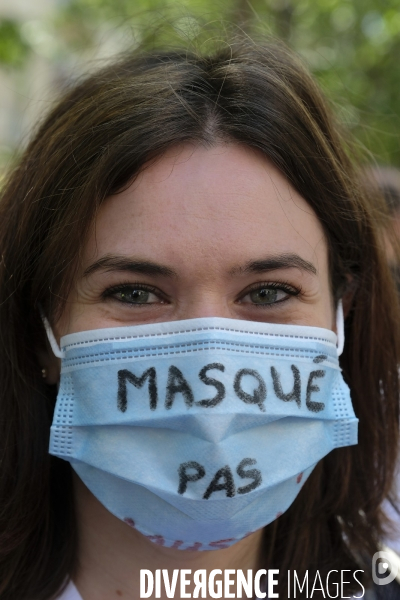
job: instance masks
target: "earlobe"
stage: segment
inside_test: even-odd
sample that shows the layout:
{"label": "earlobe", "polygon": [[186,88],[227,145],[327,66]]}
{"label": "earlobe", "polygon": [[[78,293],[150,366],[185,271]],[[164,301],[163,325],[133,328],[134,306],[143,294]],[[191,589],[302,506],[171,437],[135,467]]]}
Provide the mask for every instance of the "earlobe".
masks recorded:
{"label": "earlobe", "polygon": [[38,368],[41,372],[42,377],[45,382],[50,385],[54,385],[59,382],[60,379],[61,363],[60,359],[54,356],[47,338],[46,339],[46,349],[36,349],[36,355],[39,363]]}
{"label": "earlobe", "polygon": [[[39,367],[38,367],[41,371],[41,375],[46,384],[53,385],[58,383],[60,378],[61,364],[60,358],[55,355],[52,348],[44,321],[45,317],[41,314],[43,324],[46,331],[44,337],[44,345],[36,349],[36,354],[38,359]],[[56,344],[55,339],[54,342]]]}
{"label": "earlobe", "polygon": [[42,376],[49,385],[58,384],[60,379],[61,361],[62,353],[55,338],[50,324],[41,307],[39,309],[41,318],[45,331],[45,344],[46,348],[43,350],[38,350],[37,354],[42,370]]}
{"label": "earlobe", "polygon": [[59,358],[55,357],[46,338],[46,346],[47,346],[45,350],[41,349],[37,350],[36,353],[38,360],[39,365],[37,369],[40,369],[42,378],[47,384],[51,385],[58,384],[60,377],[61,364]]}

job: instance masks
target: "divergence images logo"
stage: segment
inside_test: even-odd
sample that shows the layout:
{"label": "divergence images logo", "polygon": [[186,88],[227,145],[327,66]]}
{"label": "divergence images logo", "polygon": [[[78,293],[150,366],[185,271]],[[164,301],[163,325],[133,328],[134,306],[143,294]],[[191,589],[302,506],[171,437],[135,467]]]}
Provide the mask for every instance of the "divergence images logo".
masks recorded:
{"label": "divergence images logo", "polygon": [[374,554],[372,560],[372,577],[375,584],[380,585],[386,585],[392,582],[396,578],[398,571],[398,562],[395,555],[390,550],[386,551],[382,550]]}

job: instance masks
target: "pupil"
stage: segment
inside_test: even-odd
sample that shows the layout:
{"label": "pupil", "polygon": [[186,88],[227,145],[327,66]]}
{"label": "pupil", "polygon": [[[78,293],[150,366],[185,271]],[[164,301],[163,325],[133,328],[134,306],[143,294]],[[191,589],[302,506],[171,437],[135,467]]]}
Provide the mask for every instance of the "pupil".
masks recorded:
{"label": "pupil", "polygon": [[144,290],[132,290],[134,291],[126,292],[122,292],[121,295],[121,299],[136,303],[144,303],[148,300],[149,292],[148,292]]}
{"label": "pupil", "polygon": [[262,290],[257,290],[251,293],[251,298],[254,303],[263,304],[267,304],[272,303],[276,300],[277,294],[277,290],[265,288],[261,289]]}

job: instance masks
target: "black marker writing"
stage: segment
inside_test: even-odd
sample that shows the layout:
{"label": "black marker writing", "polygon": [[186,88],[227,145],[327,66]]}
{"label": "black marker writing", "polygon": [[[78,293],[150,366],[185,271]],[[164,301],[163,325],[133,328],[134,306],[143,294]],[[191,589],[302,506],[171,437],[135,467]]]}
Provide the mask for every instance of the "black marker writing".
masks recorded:
{"label": "black marker writing", "polygon": [[313,384],[313,380],[316,378],[323,378],[325,375],[325,371],[321,370],[317,370],[310,373],[307,385],[306,398],[306,405],[308,409],[312,412],[319,412],[325,408],[325,404],[321,402],[316,402],[311,400],[311,394],[314,392],[319,392],[320,390],[318,385]]}
{"label": "black marker writing", "polygon": [[256,464],[256,460],[249,458],[244,458],[240,463],[237,468],[237,472],[240,477],[244,479],[253,479],[253,482],[245,486],[237,488],[237,494],[246,494],[260,486],[262,481],[262,477],[261,472],[257,469],[252,469],[244,470],[244,467],[251,466]]}
{"label": "black marker writing", "polygon": [[292,391],[286,394],[283,391],[278,371],[272,365],[271,370],[271,376],[272,376],[274,392],[279,399],[288,402],[294,400],[300,408],[301,404],[301,386],[300,371],[295,365],[291,365],[291,369],[293,373],[294,379],[294,383]]}
{"label": "black marker writing", "polygon": [[[218,470],[203,496],[203,499],[209,499],[212,493],[217,491],[226,490],[226,497],[233,497],[235,494],[235,486],[232,473],[230,467],[227,465],[222,468]],[[220,483],[221,478],[223,481]]]}
{"label": "black marker writing", "polygon": [[[266,384],[260,374],[256,370],[248,369],[241,369],[236,373],[233,386],[236,394],[242,401],[248,404],[257,404],[262,412],[266,412],[263,403],[266,398],[267,394]],[[241,381],[244,376],[253,376],[258,382],[258,387],[250,394],[244,391],[241,386]]]}
{"label": "black marker writing", "polygon": [[156,371],[154,367],[147,369],[139,378],[128,370],[124,369],[118,371],[118,382],[117,405],[118,409],[122,412],[127,411],[127,381],[137,388],[141,388],[148,378],[148,387],[150,403],[150,410],[156,410],[158,398],[156,379]]}
{"label": "black marker writing", "polygon": [[[205,476],[205,471],[204,467],[195,461],[190,461],[181,464],[178,469],[179,477],[179,484],[178,493],[182,494],[186,491],[188,482],[193,482],[197,481]],[[197,471],[196,473],[187,473],[187,469],[193,469]]]}
{"label": "black marker writing", "polygon": [[[202,499],[209,499],[212,493],[225,490],[226,497],[234,497],[236,493],[241,494],[247,494],[261,485],[262,481],[261,471],[257,469],[245,469],[245,467],[256,465],[257,460],[250,458],[244,458],[239,464],[236,471],[241,479],[252,479],[253,481],[247,485],[241,487],[236,490],[233,476],[231,468],[227,465],[219,469],[215,474],[205,491]],[[178,493],[182,495],[187,491],[188,483],[197,481],[203,478],[206,473],[204,466],[195,461],[189,461],[180,464],[178,469],[179,479]]]}
{"label": "black marker writing", "polygon": [[215,397],[211,399],[207,399],[199,400],[194,403],[199,406],[209,407],[213,407],[220,403],[225,397],[225,387],[223,383],[213,378],[211,378],[206,375],[207,371],[213,369],[217,369],[223,372],[225,371],[225,366],[219,363],[210,363],[202,368],[199,373],[199,379],[207,385],[211,385],[216,388],[218,393]]}
{"label": "black marker writing", "polygon": [[321,354],[323,355],[320,355],[316,356],[313,360],[314,363],[318,363],[322,362],[327,359],[327,355]]}
{"label": "black marker writing", "polygon": [[167,385],[165,403],[165,409],[171,409],[176,394],[181,393],[188,408],[192,407],[194,400],[194,396],[190,386],[180,370],[174,366],[170,366],[169,368]]}
{"label": "black marker writing", "polygon": [[[168,369],[167,380],[165,392],[165,409],[170,410],[176,401],[176,395],[181,394],[187,409],[198,407],[211,409],[219,405],[231,393],[223,382],[216,378],[210,376],[210,371],[214,370],[226,373],[226,365],[216,362],[204,365],[198,373],[198,380],[191,382],[178,367],[171,365]],[[262,374],[268,377],[268,386],[272,380],[273,394],[271,402],[275,396],[278,400],[286,402],[294,401],[300,409],[302,400],[301,395],[305,387],[305,402],[307,410],[316,413],[322,411],[325,407],[325,402],[318,402],[312,398],[314,394],[321,391],[320,386],[316,383],[316,379],[325,377],[326,371],[320,368],[309,373],[307,383],[301,381],[302,377],[299,367],[291,363],[290,367],[293,377],[293,384],[286,382],[286,378],[280,369],[285,367],[266,366],[266,371]],[[118,371],[117,407],[119,411],[126,412],[128,405],[128,383],[138,389],[142,388],[146,391],[145,383],[148,382],[148,391],[149,407],[152,412],[158,407],[159,384],[160,380],[157,376],[156,369],[153,365],[138,376],[126,368]],[[234,373],[227,372],[224,377],[233,377],[233,389],[237,398],[247,404],[257,405],[262,412],[266,412],[265,401],[267,397],[267,382],[257,370],[247,368],[243,368]],[[199,381],[208,386],[213,386],[217,392],[210,398],[202,398],[203,394],[200,390],[201,386]],[[314,359],[318,362],[327,356],[320,355]]]}

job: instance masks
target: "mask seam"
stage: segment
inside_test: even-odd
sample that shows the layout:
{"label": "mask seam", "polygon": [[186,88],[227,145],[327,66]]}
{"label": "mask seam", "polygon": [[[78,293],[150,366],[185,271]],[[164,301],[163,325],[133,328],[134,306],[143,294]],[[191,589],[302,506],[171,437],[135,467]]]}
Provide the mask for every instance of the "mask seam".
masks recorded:
{"label": "mask seam", "polygon": [[[121,355],[125,355],[124,358],[130,358],[134,359],[143,358],[149,358],[165,356],[172,356],[180,354],[187,354],[196,352],[200,352],[205,348],[192,348],[185,350],[179,350],[163,352],[139,354],[135,354],[133,350],[110,350],[106,352],[68,358],[64,359],[65,366],[73,366],[71,363],[82,361],[86,363],[95,362],[102,362],[121,359]],[[296,358],[310,358],[305,352],[312,352],[307,350],[300,354],[289,354],[274,352],[259,352],[247,350],[245,351],[241,350],[244,354],[271,357],[282,357],[287,359]],[[214,347],[207,347],[207,350],[223,350],[227,352],[237,352],[237,349],[224,347],[212,346]],[[337,362],[333,358],[324,360],[324,366],[334,367],[338,367]],[[104,358],[96,358],[96,360],[85,360],[88,359],[103,356],[107,354],[116,354],[119,356]]]}
{"label": "mask seam", "polygon": [[[119,353],[149,351],[155,352],[169,350],[167,349],[188,348],[210,349],[231,348],[250,348],[268,352],[270,348],[272,351],[289,352],[309,353],[316,354],[317,356],[325,354],[321,351],[307,348],[283,347],[279,346],[259,345],[240,342],[217,340],[213,341],[185,342],[155,346],[143,347],[133,349],[123,349],[111,348],[97,354],[101,355],[109,353]],[[89,354],[80,355],[84,357],[91,355]],[[252,350],[246,350],[246,352],[250,352]],[[73,357],[77,359],[81,357]]]}
{"label": "mask seam", "polygon": [[235,333],[239,333],[248,335],[287,338],[299,340],[312,340],[321,341],[329,344],[334,345],[331,341],[324,337],[304,336],[300,336],[285,334],[279,334],[258,332],[254,332],[243,330],[239,330],[220,328],[200,328],[200,329],[172,331],[173,332],[163,332],[151,334],[142,334],[135,336],[134,335],[128,336],[117,336],[87,340],[80,342],[74,342],[69,344],[63,345],[64,349],[70,348],[90,343],[123,340],[135,340],[139,339],[173,335],[180,334],[195,333],[199,332],[216,331]]}

